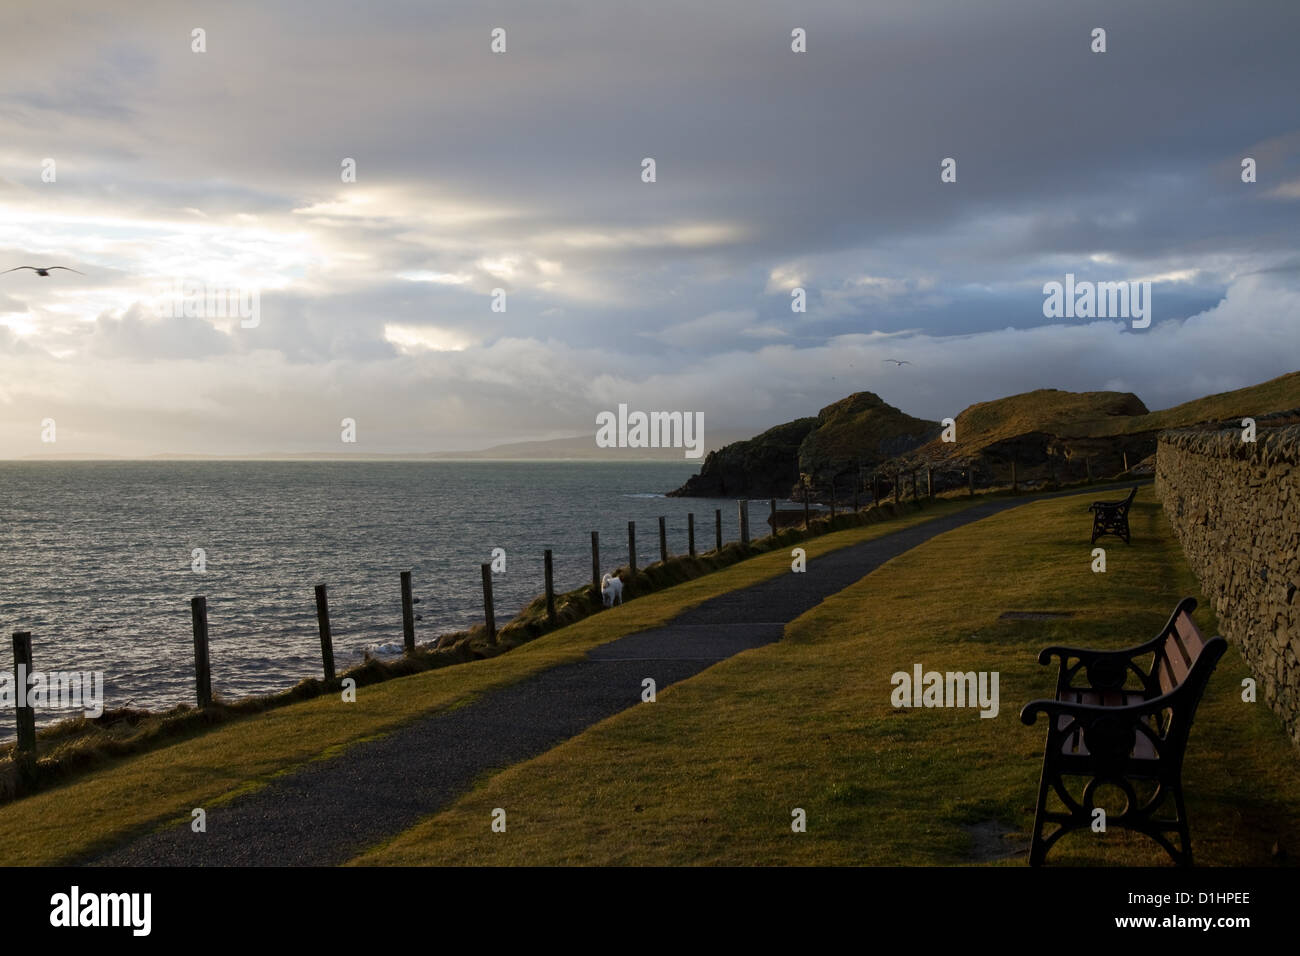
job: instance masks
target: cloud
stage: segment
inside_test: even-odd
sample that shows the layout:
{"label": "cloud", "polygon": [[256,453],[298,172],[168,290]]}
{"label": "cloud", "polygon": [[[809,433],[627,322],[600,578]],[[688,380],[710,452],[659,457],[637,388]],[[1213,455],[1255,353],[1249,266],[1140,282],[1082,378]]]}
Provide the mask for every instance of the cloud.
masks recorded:
{"label": "cloud", "polygon": [[648,335],[675,348],[734,347],[739,342],[787,337],[788,333],[775,324],[756,324],[757,312],[753,309],[713,312],[689,321],[673,325]]}
{"label": "cloud", "polygon": [[139,360],[196,359],[232,352],[230,336],[218,330],[205,319],[180,317],[157,318],[146,315],[143,308],[136,305],[120,316],[102,315],[96,319],[86,345],[87,353],[98,358],[116,358],[127,357]]}
{"label": "cloud", "polygon": [[[766,427],[864,387],[929,418],[1018,389],[1128,384],[1153,407],[1297,368],[1293,263],[1300,260],[1300,133],[1293,118],[1300,9],[1278,3],[1240,14],[1216,2],[1098,0],[1089,14],[1109,26],[1112,52],[1090,54],[1087,30],[1067,8],[1026,2],[812,0],[798,9],[809,52],[789,51],[790,7],[772,0],[719,0],[704,9],[680,0],[592,15],[588,4],[503,2],[510,52],[492,55],[480,9],[468,2],[359,9],[354,3],[233,0],[207,11],[208,53],[190,52],[188,13],[154,1],[110,14],[92,0],[50,0],[42,17],[10,19],[0,69],[0,269],[38,259],[67,263],[88,274],[0,288],[0,456],[28,447],[30,415],[55,406],[72,424],[59,435],[104,450],[274,450],[334,442],[342,407],[364,416],[362,438],[377,450],[463,447],[582,428],[610,402],[705,410],[712,427]],[[1042,283],[1070,272],[1093,281],[1153,278],[1157,324],[1141,336],[1111,323],[1055,325],[1042,317]],[[258,328],[152,318],[153,290],[179,278],[225,283],[261,293]],[[1259,183],[1240,183],[1240,159],[1258,159]],[[939,159],[958,159],[957,183],[939,182]],[[791,313],[789,290],[807,288],[808,313]],[[656,158],[658,182],[640,181],[643,157]],[[895,374],[879,363],[886,354],[915,361]],[[508,290],[507,311],[491,311],[493,288]],[[57,159],[57,182],[41,181],[43,159]],[[356,159],[357,182],[342,182],[343,159]]]}

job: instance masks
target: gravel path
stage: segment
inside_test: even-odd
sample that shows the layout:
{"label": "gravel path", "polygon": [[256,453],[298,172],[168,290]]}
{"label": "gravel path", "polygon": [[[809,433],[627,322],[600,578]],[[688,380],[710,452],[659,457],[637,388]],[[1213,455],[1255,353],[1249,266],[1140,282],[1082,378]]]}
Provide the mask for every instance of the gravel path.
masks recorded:
{"label": "gravel path", "polygon": [[[369,846],[402,831],[463,795],[477,778],[540,754],[610,716],[641,703],[642,679],[653,676],[659,689],[690,677],[738,652],[780,640],[785,624],[893,558],[940,534],[1039,497],[997,499],[810,560],[805,574],[792,573],[711,599],[681,614],[666,626],[626,636],[591,650],[584,661],[556,666],[456,709],[420,719],[384,737],[353,746],[344,753],[288,773],[259,791],[207,812],[207,833],[194,834],[187,823],[144,835],[92,861],[101,865],[331,865],[345,862]],[[1081,533],[1086,541],[1087,521],[1081,517]]]}

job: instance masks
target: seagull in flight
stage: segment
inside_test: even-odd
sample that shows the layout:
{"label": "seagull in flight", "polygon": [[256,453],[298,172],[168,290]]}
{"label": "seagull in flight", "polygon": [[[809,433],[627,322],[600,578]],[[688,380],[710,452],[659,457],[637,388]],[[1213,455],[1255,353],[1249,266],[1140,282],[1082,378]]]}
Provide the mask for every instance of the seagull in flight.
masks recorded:
{"label": "seagull in flight", "polygon": [[60,270],[71,271],[81,275],[85,275],[77,270],[61,266],[42,267],[26,266],[26,265],[7,270],[0,274],[6,274],[9,272],[18,271],[24,269],[31,269],[39,276],[48,277],[50,272],[54,270]]}
{"label": "seagull in flight", "polygon": [[909,365],[913,363],[909,362],[911,361],[888,358],[881,361],[886,362],[893,362],[897,367],[901,367],[903,365]]}

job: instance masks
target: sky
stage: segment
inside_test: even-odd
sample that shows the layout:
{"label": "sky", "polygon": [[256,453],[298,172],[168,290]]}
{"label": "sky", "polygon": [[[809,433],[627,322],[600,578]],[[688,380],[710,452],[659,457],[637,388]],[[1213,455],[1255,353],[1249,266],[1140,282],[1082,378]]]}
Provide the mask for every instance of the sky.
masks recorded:
{"label": "sky", "polygon": [[[132,2],[9,2],[0,47],[0,267],[62,265],[81,272],[0,274],[0,457],[340,451],[381,454],[448,450],[591,433],[602,410],[698,411],[708,430],[756,432],[866,389],[913,415],[938,420],[977,402],[1037,388],[1135,391],[1152,410],[1300,369],[1300,5],[1293,2],[867,0],[586,2]],[[1044,317],[1045,282],[1151,282],[1152,320]],[[187,285],[256,302],[255,318],[223,313],[206,299],[168,311]],[[805,289],[806,312],[792,312],[792,289]],[[1256,182],[1241,181],[1245,157],[1256,160]],[[955,159],[955,182],[941,181],[946,158]],[[806,51],[792,50],[794,29],[805,30]]]}

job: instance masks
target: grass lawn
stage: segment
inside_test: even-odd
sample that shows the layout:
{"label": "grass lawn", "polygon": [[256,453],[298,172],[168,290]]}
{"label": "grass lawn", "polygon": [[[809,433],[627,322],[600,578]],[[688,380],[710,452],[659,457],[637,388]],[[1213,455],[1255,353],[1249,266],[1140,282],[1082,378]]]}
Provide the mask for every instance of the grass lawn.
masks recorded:
{"label": "grass lawn", "polygon": [[[1121,648],[1157,633],[1179,598],[1199,591],[1151,489],[1142,489],[1130,513],[1133,545],[1106,538],[1107,572],[1092,573],[1087,505],[1095,493],[1035,503],[950,532],[890,562],[787,626],[784,640],[734,657],[540,756],[490,777],[457,803],[354,861],[362,865],[409,864],[836,864],[913,865],[1006,862],[1024,865],[1046,724],[1025,727],[1017,716],[1026,700],[1052,696],[1056,668],[1037,665],[1037,651],[1050,643]],[[1266,704],[1241,702],[1241,681],[1248,673],[1236,648],[1231,646],[1211,681],[1192,728],[1184,774],[1195,856],[1201,865],[1269,864],[1275,842],[1295,855],[1300,847],[1300,762]],[[894,709],[890,676],[919,663],[927,670],[999,671],[1001,707],[995,719],[983,719],[975,709]],[[1047,864],[1169,865],[1156,843],[1115,829],[1106,834],[1074,833],[1053,847]],[[1005,610],[1072,611],[1075,617],[1058,621],[999,620]],[[1206,636],[1218,633],[1211,609],[1203,603],[1195,615]],[[793,809],[807,811],[807,833],[791,832]],[[507,811],[506,833],[491,832],[492,810]]]}
{"label": "grass lawn", "polygon": [[[580,658],[586,649],[636,631],[657,626],[709,598],[789,571],[789,553],[777,550],[632,602],[558,630],[499,657],[426,672],[358,689],[357,703],[345,704],[334,694],[246,717],[140,755],[117,760],[87,776],[0,807],[0,865],[42,865],[76,861],[132,835],[188,818],[193,807],[211,807],[266,784],[273,777],[372,737],[388,733],[418,717],[466,703],[478,694],[512,683],[551,666]],[[801,542],[810,557],[964,509],[970,502],[948,501],[902,518],[824,535]]]}

